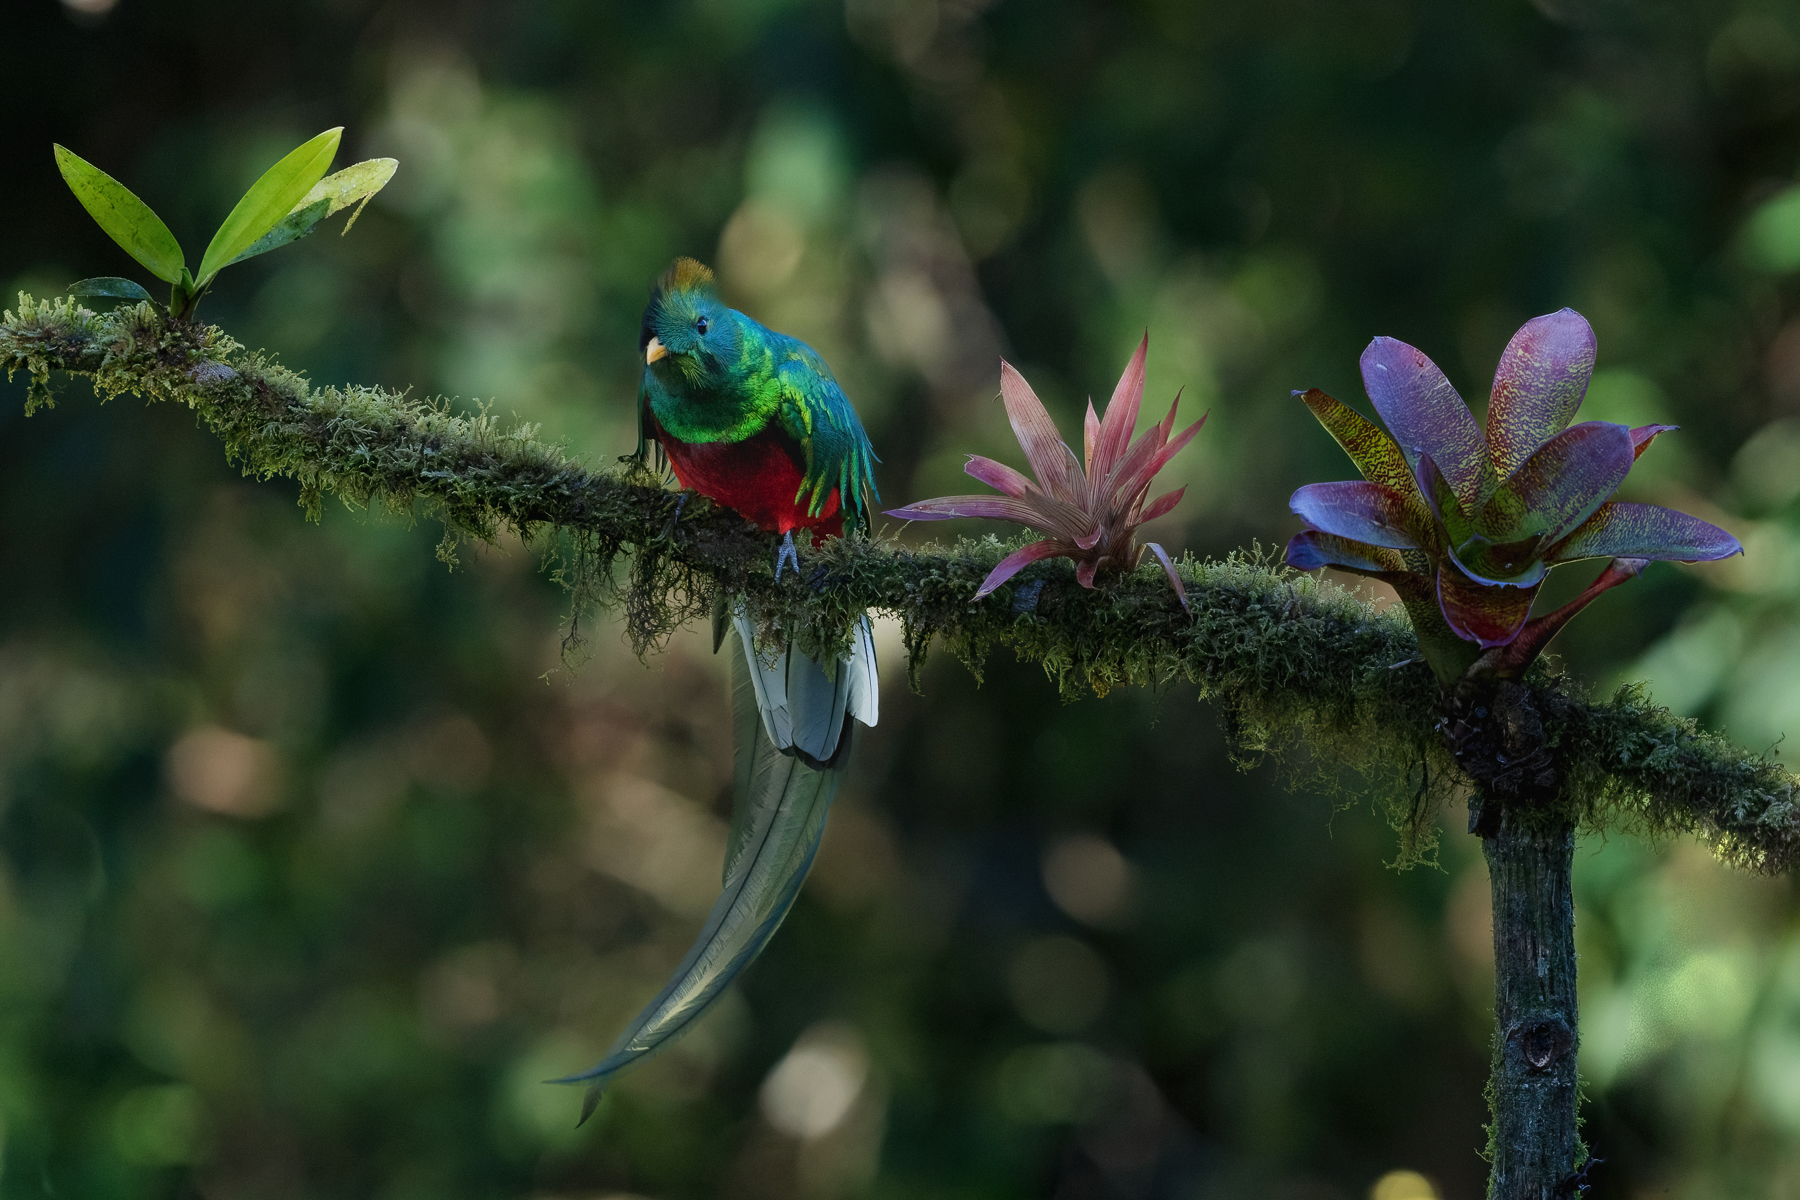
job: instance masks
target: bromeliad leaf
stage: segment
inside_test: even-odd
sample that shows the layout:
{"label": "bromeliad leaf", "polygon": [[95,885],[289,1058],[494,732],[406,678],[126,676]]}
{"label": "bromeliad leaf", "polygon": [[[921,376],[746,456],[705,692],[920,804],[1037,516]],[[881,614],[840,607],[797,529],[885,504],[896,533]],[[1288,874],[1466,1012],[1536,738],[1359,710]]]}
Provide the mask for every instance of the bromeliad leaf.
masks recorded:
{"label": "bromeliad leaf", "polygon": [[1442,371],[1428,357],[1410,345],[1392,338],[1376,337],[1362,355],[1360,364],[1367,394],[1410,461],[1422,453],[1430,456],[1454,490],[1465,512],[1477,512],[1498,485],[1483,432]]}
{"label": "bromeliad leaf", "polygon": [[1368,482],[1379,484],[1406,494],[1414,480],[1413,470],[1397,444],[1382,430],[1357,412],[1317,388],[1292,393],[1309,407],[1320,422],[1346,452]]}
{"label": "bromeliad leaf", "polygon": [[1401,555],[1392,549],[1373,546],[1319,530],[1305,530],[1291,538],[1286,551],[1288,564],[1298,570],[1309,571],[1324,567],[1334,567],[1377,578],[1406,574],[1406,564]]}
{"label": "bromeliad leaf", "polygon": [[1660,434],[1678,430],[1679,426],[1660,424],[1632,428],[1630,432],[1634,451],[1634,461],[1643,454]]}
{"label": "bromeliad leaf", "polygon": [[1291,510],[1312,528],[1374,546],[1395,549],[1423,549],[1433,544],[1428,531],[1420,526],[1408,511],[1406,497],[1388,487],[1368,482],[1343,482],[1306,485],[1295,492],[1290,501]]}
{"label": "bromeliad leaf", "polygon": [[120,277],[94,277],[77,282],[69,287],[68,294],[77,298],[139,302],[153,299],[148,291],[132,280]]}
{"label": "bromeliad leaf", "polygon": [[131,191],[112,177],[60,145],[52,147],[59,171],[77,198],[106,233],[156,277],[172,284],[179,281],[184,266],[183,253],[176,239],[159,217]]}
{"label": "bromeliad leaf", "polygon": [[1048,497],[1078,506],[1086,498],[1085,476],[1077,480],[1081,474],[1072,453],[1060,439],[1054,424],[1031,388],[1018,371],[1003,359],[1001,376],[1003,401],[1015,434],[1038,480]]}
{"label": "bromeliad leaf", "polygon": [[1558,563],[1602,556],[1648,560],[1702,561],[1725,557],[1741,550],[1738,540],[1714,525],[1681,512],[1655,505],[1632,502],[1612,502],[1605,504],[1570,535],[1544,553],[1547,562]]}
{"label": "bromeliad leaf", "polygon": [[1569,426],[1585,395],[1596,355],[1596,340],[1590,324],[1569,308],[1530,320],[1515,333],[1502,355],[1493,384],[1488,417],[1487,440],[1495,471],[1504,480],[1525,463],[1538,449]]}
{"label": "bromeliad leaf", "polygon": [[1038,490],[1033,481],[1012,467],[980,455],[969,455],[965,470],[967,474],[1014,498],[1022,498]]}
{"label": "bromeliad leaf", "polygon": [[1476,531],[1495,541],[1514,541],[1533,534],[1542,534],[1546,544],[1561,539],[1592,515],[1622,484],[1636,458],[1629,428],[1604,422],[1589,422],[1561,431],[1535,450],[1499,489],[1475,520]]}
{"label": "bromeliad leaf", "polygon": [[1456,493],[1429,453],[1420,452],[1417,462],[1417,485],[1420,496],[1439,525],[1449,545],[1454,546],[1464,543],[1472,534],[1473,528]]}
{"label": "bromeliad leaf", "polygon": [[1526,587],[1491,586],[1473,581],[1454,567],[1445,567],[1438,574],[1438,598],[1444,618],[1459,637],[1477,643],[1482,650],[1512,642],[1524,626],[1541,583]]}
{"label": "bromeliad leaf", "polygon": [[1497,543],[1477,533],[1454,550],[1457,563],[1464,573],[1477,582],[1505,586],[1521,587],[1533,585],[1541,580],[1549,568],[1539,552],[1544,540],[1543,535],[1535,533],[1510,543]]}
{"label": "bromeliad leaf", "polygon": [[392,179],[398,167],[397,159],[381,158],[364,161],[321,179],[284,218],[254,243],[225,265],[233,265],[305,237],[322,221],[353,204],[357,206],[341,232],[347,234],[370,199]]}
{"label": "bromeliad leaf", "polygon": [[218,272],[261,239],[286,217],[324,176],[338,147],[342,131],[341,126],[323,132],[294,150],[264,173],[238,202],[214,236],[205,253],[196,276],[198,286],[204,289]]}
{"label": "bromeliad leaf", "polygon": [[1031,563],[1053,557],[1065,556],[1067,551],[1064,543],[1054,539],[1045,539],[1027,544],[1003,558],[983,581],[974,598],[980,599],[991,593]]}
{"label": "bromeliad leaf", "polygon": [[1576,598],[1550,613],[1531,620],[1511,642],[1488,649],[1480,660],[1482,666],[1500,675],[1517,674],[1530,664],[1562,627],[1602,593],[1639,575],[1647,563],[1646,559],[1619,557],[1611,560],[1601,574]]}

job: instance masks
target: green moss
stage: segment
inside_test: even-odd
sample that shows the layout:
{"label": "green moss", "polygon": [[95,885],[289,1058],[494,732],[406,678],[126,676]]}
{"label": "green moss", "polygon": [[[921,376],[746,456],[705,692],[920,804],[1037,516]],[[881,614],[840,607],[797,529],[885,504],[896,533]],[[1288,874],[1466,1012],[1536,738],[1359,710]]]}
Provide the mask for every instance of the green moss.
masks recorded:
{"label": "green moss", "polygon": [[[1500,1070],[1501,1055],[1497,1033],[1492,1041],[1490,1071],[1483,1090],[1484,1103],[1489,1114],[1488,1121],[1483,1124],[1485,1139],[1484,1145],[1478,1153],[1480,1158],[1491,1166],[1497,1159],[1499,1147],[1498,1139],[1497,1094],[1495,1082]],[[1490,1175],[1490,1195],[1492,1181]]]}
{"label": "green moss", "polygon": [[[317,387],[263,354],[246,352],[219,329],[169,321],[149,303],[98,316],[66,299],[42,303],[25,296],[0,324],[0,363],[30,375],[29,411],[54,402],[49,381],[56,370],[91,376],[102,400],[126,393],[187,405],[222,440],[228,457],[254,478],[293,477],[309,518],[321,519],[326,497],[444,522],[440,557],[453,562],[457,545],[513,530],[539,549],[571,598],[564,655],[579,658],[590,613],[615,610],[639,654],[650,652],[686,623],[708,617],[723,595],[739,596],[764,635],[793,641],[818,654],[846,645],[853,618],[871,608],[899,617],[914,673],[935,640],[975,672],[999,649],[1040,664],[1064,696],[1187,680],[1220,705],[1236,753],[1244,760],[1305,745],[1312,756],[1287,756],[1307,785],[1336,784],[1345,765],[1362,778],[1401,835],[1399,864],[1430,859],[1439,808],[1457,792],[1458,775],[1436,732],[1436,686],[1402,612],[1379,613],[1340,589],[1288,570],[1260,552],[1178,564],[1194,609],[1185,613],[1155,565],[1084,590],[1062,559],[1036,564],[980,603],[971,599],[989,570],[1018,543],[983,537],[912,550],[878,538],[847,537],[801,553],[799,574],[773,581],[774,539],[700,497],[680,498],[638,461],[589,468],[530,427],[373,387]],[[1800,853],[1794,777],[1777,765],[1673,717],[1632,689],[1596,705],[1571,682],[1540,672],[1530,679],[1568,775],[1570,799],[1589,828],[1624,826],[1647,834],[1696,833],[1736,865],[1769,872],[1788,869]]]}
{"label": "green moss", "polygon": [[1584,1171],[1592,1157],[1590,1148],[1586,1142],[1583,1132],[1585,1125],[1585,1111],[1588,1101],[1586,1080],[1578,1072],[1575,1108],[1576,1134],[1575,1154],[1573,1162],[1573,1170],[1578,1173]]}

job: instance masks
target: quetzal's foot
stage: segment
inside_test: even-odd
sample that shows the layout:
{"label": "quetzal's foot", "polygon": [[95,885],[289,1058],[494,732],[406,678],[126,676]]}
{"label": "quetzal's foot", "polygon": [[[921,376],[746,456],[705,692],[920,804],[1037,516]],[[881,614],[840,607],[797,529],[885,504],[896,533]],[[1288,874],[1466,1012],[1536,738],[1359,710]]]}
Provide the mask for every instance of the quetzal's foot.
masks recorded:
{"label": "quetzal's foot", "polygon": [[683,491],[678,493],[676,503],[672,514],[662,533],[662,539],[666,541],[672,536],[681,516],[686,501],[690,493]]}
{"label": "quetzal's foot", "polygon": [[782,543],[777,552],[775,568],[775,580],[779,582],[784,564],[791,564],[797,576],[798,568],[797,551],[791,529],[784,534]]}

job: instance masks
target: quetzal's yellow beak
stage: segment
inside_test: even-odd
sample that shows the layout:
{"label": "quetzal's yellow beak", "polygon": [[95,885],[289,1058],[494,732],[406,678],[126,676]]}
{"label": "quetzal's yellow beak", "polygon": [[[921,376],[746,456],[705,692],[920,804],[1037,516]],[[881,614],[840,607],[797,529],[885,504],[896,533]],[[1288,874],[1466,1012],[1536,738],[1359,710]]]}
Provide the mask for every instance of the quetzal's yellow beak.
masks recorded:
{"label": "quetzal's yellow beak", "polygon": [[652,336],[645,348],[645,357],[646,365],[652,364],[661,359],[668,356],[669,352],[656,336]]}

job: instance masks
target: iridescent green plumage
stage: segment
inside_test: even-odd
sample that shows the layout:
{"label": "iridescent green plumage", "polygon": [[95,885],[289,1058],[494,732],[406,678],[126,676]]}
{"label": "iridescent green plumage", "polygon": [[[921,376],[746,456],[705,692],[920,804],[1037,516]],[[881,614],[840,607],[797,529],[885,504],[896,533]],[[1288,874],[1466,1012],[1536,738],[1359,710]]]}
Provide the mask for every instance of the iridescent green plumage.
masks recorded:
{"label": "iridescent green plumage", "polygon": [[692,259],[679,259],[657,282],[643,320],[639,351],[652,353],[653,340],[664,352],[646,363],[640,394],[640,455],[653,435],[666,444],[670,439],[695,446],[745,442],[768,433],[788,444],[802,466],[798,489],[782,500],[795,506],[795,525],[812,523],[826,511],[831,493],[837,491],[845,515],[857,526],[866,529],[870,513],[863,494],[874,491],[872,449],[858,417],[824,360],[803,341],[769,329],[723,303],[716,294],[711,271]]}

